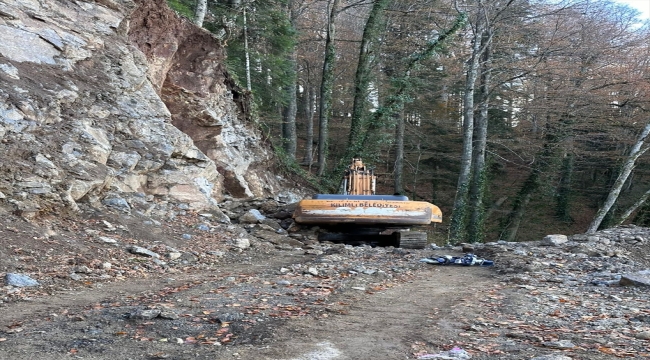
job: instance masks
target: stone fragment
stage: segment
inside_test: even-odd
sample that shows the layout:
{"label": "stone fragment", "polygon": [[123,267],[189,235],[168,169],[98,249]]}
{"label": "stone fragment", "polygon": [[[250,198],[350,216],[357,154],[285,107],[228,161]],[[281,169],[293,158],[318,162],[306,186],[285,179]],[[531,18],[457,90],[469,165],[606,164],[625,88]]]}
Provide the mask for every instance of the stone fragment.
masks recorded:
{"label": "stone fragment", "polygon": [[231,322],[240,320],[244,318],[244,315],[240,313],[225,313],[217,316],[217,320],[223,323],[226,322]]}
{"label": "stone fragment", "polygon": [[245,249],[250,247],[250,240],[246,238],[238,238],[234,240],[234,245],[236,248]]}
{"label": "stone fragment", "polygon": [[6,285],[18,287],[29,287],[36,286],[40,285],[39,282],[26,275],[22,274],[12,273],[7,273],[5,276],[5,281]]}
{"label": "stone fragment", "polygon": [[643,331],[636,334],[635,335],[636,338],[639,339],[646,340],[650,340],[650,331]]}
{"label": "stone fragment", "polygon": [[74,272],[76,273],[80,273],[85,274],[92,273],[92,270],[86,266],[75,266],[73,269]]}
{"label": "stone fragment", "polygon": [[472,244],[468,243],[461,243],[460,245],[462,249],[462,252],[467,253],[473,253],[475,252],[475,248]]}
{"label": "stone fragment", "polygon": [[619,284],[623,286],[650,286],[650,270],[644,270],[633,274],[626,274],[622,275]]}
{"label": "stone fragment", "polygon": [[107,244],[116,244],[117,242],[118,241],[114,239],[109,237],[100,236],[99,238],[98,236],[99,241],[100,241]]}
{"label": "stone fragment", "polygon": [[[18,74],[18,69],[15,67],[9,64],[0,64],[0,70],[4,72],[6,75],[15,80],[19,80],[20,78]],[[0,138],[2,137],[1,135]]]}
{"label": "stone fragment", "polygon": [[258,230],[253,233],[253,235],[263,240],[265,240],[275,245],[285,245],[292,248],[299,248],[304,246],[304,243],[300,241],[285,235],[279,234],[274,231],[268,230]]}
{"label": "stone fragment", "polygon": [[274,219],[282,220],[290,218],[293,214],[292,212],[285,210],[279,210],[271,215],[271,217],[276,218]]}
{"label": "stone fragment", "polygon": [[256,224],[262,222],[266,217],[260,213],[260,211],[256,209],[252,209],[247,212],[238,218],[240,223],[252,224]]}
{"label": "stone fragment", "polygon": [[80,281],[84,278],[82,276],[76,273],[72,273],[70,274],[69,275],[70,279],[71,279],[75,281]]}
{"label": "stone fragment", "polygon": [[585,243],[583,243],[572,247],[568,250],[572,253],[577,254],[584,254],[588,256],[593,257],[599,256],[601,255],[601,251],[590,245]]}
{"label": "stone fragment", "polygon": [[543,238],[541,244],[543,246],[559,246],[569,241],[566,235],[558,234],[551,234],[553,235],[548,235]]}
{"label": "stone fragment", "polygon": [[178,259],[177,260],[181,262],[181,263],[185,265],[192,264],[196,263],[198,261],[198,257],[193,254],[188,252],[183,252],[185,253],[182,253],[180,258]]}
{"label": "stone fragment", "polygon": [[261,223],[269,226],[278,232],[283,232],[284,230],[280,224],[275,220],[268,218],[266,218],[260,221]]}
{"label": "stone fragment", "polygon": [[160,255],[154,252],[144,248],[137,246],[131,246],[126,249],[130,252],[134,254],[139,255],[156,258],[160,258]]}
{"label": "stone fragment", "polygon": [[530,360],[572,360],[572,358],[568,356],[560,354],[547,354],[549,355],[544,355],[535,357]]}
{"label": "stone fragment", "polygon": [[167,258],[171,261],[175,260],[181,257],[182,254],[179,252],[171,252],[167,254]]}
{"label": "stone fragment", "polygon": [[577,242],[583,242],[592,241],[590,240],[589,239],[590,236],[589,236],[585,234],[575,234],[570,237],[571,240]]}
{"label": "stone fragment", "polygon": [[104,229],[107,231],[115,231],[116,229],[110,222],[103,220],[102,219],[103,226],[104,224]]}
{"label": "stone fragment", "polygon": [[171,320],[175,320],[179,318],[179,315],[175,312],[171,310],[161,310],[160,314],[158,316],[161,318]]}
{"label": "stone fragment", "polygon": [[106,206],[118,209],[126,212],[130,212],[131,208],[129,204],[125,199],[120,197],[115,196],[113,197],[108,197],[102,200],[102,204]]}
{"label": "stone fragment", "polygon": [[306,256],[307,255],[317,255],[315,256],[322,255],[324,252],[322,250],[314,249],[309,249],[305,251]]}
{"label": "stone fragment", "polygon": [[145,320],[149,320],[153,319],[157,317],[161,314],[161,310],[157,309],[139,309],[132,313],[131,313],[129,317],[135,319]]}
{"label": "stone fragment", "polygon": [[542,345],[549,348],[560,349],[571,349],[575,347],[575,344],[568,340],[561,340],[557,341],[553,341],[543,342]]}

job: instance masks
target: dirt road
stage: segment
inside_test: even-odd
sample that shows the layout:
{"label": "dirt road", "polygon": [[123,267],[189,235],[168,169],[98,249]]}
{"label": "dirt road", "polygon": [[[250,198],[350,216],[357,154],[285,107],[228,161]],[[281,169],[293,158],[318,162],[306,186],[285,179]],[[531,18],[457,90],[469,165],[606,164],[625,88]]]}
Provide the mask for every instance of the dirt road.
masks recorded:
{"label": "dirt road", "polygon": [[296,241],[288,235],[241,241],[247,230],[231,225],[212,225],[196,215],[179,216],[172,222],[162,224],[126,216],[91,218],[76,221],[53,219],[36,225],[7,215],[0,222],[0,266],[5,273],[21,273],[38,281],[38,287],[3,286],[0,290],[0,359],[30,360],[71,359],[204,359],[284,360],[469,359],[601,360],[627,357],[650,358],[650,300],[644,286],[620,286],[626,275],[650,266],[650,229],[626,227],[555,244],[501,242],[476,246],[476,254],[495,261],[494,267],[433,265],[419,261],[434,255],[463,255],[460,248],[413,250]]}
{"label": "dirt road", "polygon": [[[313,258],[304,256],[275,257],[265,265],[232,267],[187,276],[181,280],[160,278],[108,284],[98,287],[72,291],[31,301],[14,303],[4,308],[0,317],[1,325],[8,330],[0,344],[0,357],[8,359],[45,359],[68,358],[103,359],[148,359],[152,358],[189,359],[239,358],[244,359],[412,359],[418,348],[430,343],[451,344],[458,329],[453,317],[454,304],[469,300],[496,283],[487,268],[421,267],[406,271],[389,282],[348,284],[338,289],[315,277],[310,277],[307,284],[294,280],[288,282],[279,269]],[[151,318],[137,318],[133,315],[138,309],[173,309],[178,319]]]}
{"label": "dirt road", "polygon": [[440,344],[451,343],[457,331],[452,308],[461,301],[466,301],[494,283],[489,276],[489,270],[482,268],[465,268],[461,270],[449,267],[424,269],[417,272],[413,279],[405,283],[377,293],[357,295],[353,293],[345,296],[350,305],[343,314],[330,318],[292,320],[275,334],[278,343],[267,349],[262,349],[258,353],[262,358],[279,359],[412,359],[420,344],[436,343]]}

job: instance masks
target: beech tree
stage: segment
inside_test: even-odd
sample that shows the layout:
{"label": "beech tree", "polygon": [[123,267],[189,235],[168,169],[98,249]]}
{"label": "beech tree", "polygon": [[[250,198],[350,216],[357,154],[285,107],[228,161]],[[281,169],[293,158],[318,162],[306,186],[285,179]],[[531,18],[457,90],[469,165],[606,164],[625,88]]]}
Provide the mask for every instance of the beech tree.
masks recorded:
{"label": "beech tree", "polygon": [[332,98],[332,94],[334,79],[334,71],[336,52],[334,44],[334,37],[336,33],[335,19],[339,11],[340,0],[328,0],[327,24],[325,48],[325,55],[323,65],[320,93],[319,122],[318,162],[318,175],[321,176],[325,173],[326,167],[328,148],[328,127],[331,114]]}
{"label": "beech tree", "polygon": [[[625,21],[626,15],[621,9],[606,3],[593,4],[584,2],[563,8],[557,8],[538,20],[547,25],[538,28],[538,34],[542,36],[531,59],[537,59],[535,70],[525,79],[523,92],[536,95],[526,102],[520,115],[526,114],[535,120],[530,129],[542,135],[543,143],[538,152],[534,155],[530,173],[514,198],[511,213],[504,219],[501,239],[514,241],[525,217],[527,205],[538,191],[542,190],[556,197],[558,208],[555,214],[560,215],[562,220],[570,220],[569,202],[572,174],[575,170],[573,155],[576,137],[580,136],[583,152],[579,153],[579,159],[583,162],[593,159],[597,152],[586,150],[596,144],[603,150],[609,150],[609,145],[602,140],[614,141],[617,132],[634,128],[634,123],[625,123],[614,102],[619,92],[627,86],[626,73],[616,70],[627,55],[621,49],[637,49],[639,43],[630,22]],[[579,166],[604,167],[600,161],[599,165],[586,163]],[[610,156],[605,163],[612,164]]]}
{"label": "beech tree", "polygon": [[[297,105],[297,50],[295,42],[291,47],[287,56],[288,70],[288,81],[285,87],[286,95],[286,103],[283,110],[282,135],[283,147],[286,154],[290,159],[295,159],[296,155],[297,143],[296,123]],[[296,1],[292,0],[287,0],[287,10],[290,26],[296,32],[297,24],[297,18],[299,13],[297,6]]]}
{"label": "beech tree", "polygon": [[[407,0],[392,3],[385,0],[257,0],[253,2],[230,0],[210,3],[203,25],[227,44],[229,70],[244,84],[248,76],[258,118],[265,135],[291,158],[300,150],[301,164],[311,171],[312,162],[319,162],[315,172],[331,187],[352,155],[359,155],[383,172],[381,188],[432,201],[443,208],[449,241],[480,241],[484,236],[513,240],[545,230],[551,222],[560,231],[582,231],[600,219],[600,227],[611,225],[611,219],[642,219],[647,209],[648,157],[638,156],[625,181],[618,180],[647,121],[648,87],[648,28],[634,24],[630,14],[606,0],[581,0],[562,2],[514,0],[427,1]],[[456,5],[469,16],[471,26],[451,37]],[[197,0],[173,0],[186,6],[179,11],[194,20]],[[232,22],[229,27],[219,23],[223,16]],[[243,27],[243,8],[248,18]],[[607,198],[618,192],[615,202]],[[244,60],[249,55],[249,72]]]}
{"label": "beech tree", "polygon": [[620,172],[605,202],[587,229],[587,233],[593,233],[597,231],[601,223],[616,201],[623,187],[634,167],[639,157],[643,155],[649,148],[646,144],[646,140],[650,134],[650,120],[642,131],[624,163]]}
{"label": "beech tree", "polygon": [[479,72],[481,54],[486,50],[488,40],[482,41],[486,37],[485,33],[488,26],[488,15],[484,0],[477,0],[476,4],[477,8],[473,16],[471,23],[471,52],[466,67],[465,84],[464,89],[462,126],[463,130],[463,141],[460,164],[460,170],[452,214],[450,222],[449,235],[449,241],[453,243],[459,242],[465,238],[465,219],[467,211],[467,200],[470,180],[472,160],[474,128],[474,105],[475,87]]}
{"label": "beech tree", "polygon": [[487,29],[482,33],[481,45],[484,49],[482,56],[481,67],[482,70],[479,83],[479,102],[478,111],[475,115],[474,121],[474,125],[471,172],[472,176],[469,192],[469,207],[470,211],[468,227],[468,240],[471,242],[481,242],[484,235],[483,226],[484,228],[484,195],[487,186],[486,171],[485,169],[488,128],[488,112],[490,101],[490,97],[491,75],[492,71],[491,64],[491,46],[492,30]]}
{"label": "beech tree", "polygon": [[410,99],[412,84],[415,79],[411,77],[411,73],[415,71],[423,62],[429,59],[441,49],[450,39],[450,37],[460,30],[466,24],[466,17],[464,13],[460,13],[453,21],[448,29],[445,29],[435,37],[427,42],[423,48],[415,49],[403,60],[403,64],[399,68],[399,72],[394,74],[391,79],[391,85],[386,92],[383,102],[370,116],[367,127],[363,132],[360,145],[355,145],[366,152],[376,149],[376,140],[382,137],[378,136],[379,130],[385,130],[395,115],[401,112],[404,106]]}
{"label": "beech tree", "polygon": [[384,12],[389,3],[389,0],[376,0],[373,5],[366,22],[361,42],[354,84],[354,98],[347,150],[344,157],[343,161],[356,155],[360,152],[360,148],[364,134],[364,130],[367,126],[366,122],[368,119],[367,114],[369,98],[369,86],[371,82],[371,68],[375,59],[379,44],[382,21]]}
{"label": "beech tree", "polygon": [[307,76],[304,83],[303,105],[305,124],[305,146],[303,159],[301,165],[307,165],[310,170],[313,160],[314,125],[314,116],[316,108],[317,93],[314,86],[310,81],[309,70],[308,65],[306,70]]}
{"label": "beech tree", "polygon": [[197,26],[202,27],[206,15],[208,2],[207,0],[196,0],[194,17],[193,21]]}
{"label": "beech tree", "polygon": [[[486,166],[486,159],[489,117],[489,110],[493,105],[491,99],[493,91],[501,95],[499,87],[512,82],[524,75],[516,66],[517,62],[516,55],[508,48],[509,42],[508,38],[515,32],[515,24],[523,27],[522,20],[529,14],[528,7],[524,2],[492,0],[483,4],[485,21],[480,40],[482,52],[480,56],[479,66],[478,89],[475,96],[476,105],[473,114],[473,132],[471,136],[471,163],[468,193],[462,195],[468,197],[467,211],[459,211],[459,217],[468,212],[467,217],[458,220],[462,224],[466,222],[466,240],[470,242],[481,242],[485,235],[485,223],[486,218],[485,199],[489,187]],[[499,83],[493,84],[492,73],[499,71]],[[464,141],[469,139],[469,134],[464,134]],[[493,47],[497,50],[497,55],[492,51]],[[508,59],[508,64],[503,60]]]}

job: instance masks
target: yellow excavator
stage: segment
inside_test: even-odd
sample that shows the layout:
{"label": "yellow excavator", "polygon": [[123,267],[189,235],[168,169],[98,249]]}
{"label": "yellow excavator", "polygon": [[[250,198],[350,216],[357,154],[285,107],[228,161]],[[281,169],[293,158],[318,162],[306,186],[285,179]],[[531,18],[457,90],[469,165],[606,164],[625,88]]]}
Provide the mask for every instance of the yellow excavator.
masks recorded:
{"label": "yellow excavator", "polygon": [[427,243],[427,231],[418,231],[413,228],[436,223],[442,222],[442,214],[439,208],[431,203],[420,201],[409,201],[408,197],[400,195],[375,195],[376,179],[373,169],[367,169],[360,158],[354,158],[345,173],[342,183],[342,194],[316,194],[310,199],[300,200],[294,212],[293,217],[296,223],[317,226],[326,231],[319,233],[319,240],[357,244],[365,243],[414,249],[423,249]]}

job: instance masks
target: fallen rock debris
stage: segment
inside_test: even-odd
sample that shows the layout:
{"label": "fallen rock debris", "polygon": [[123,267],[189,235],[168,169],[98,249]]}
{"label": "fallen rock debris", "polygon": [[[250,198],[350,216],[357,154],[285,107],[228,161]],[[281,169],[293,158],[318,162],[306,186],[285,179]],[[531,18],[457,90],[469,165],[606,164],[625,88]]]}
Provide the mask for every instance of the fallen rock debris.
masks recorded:
{"label": "fallen rock debris", "polygon": [[[43,237],[37,228],[16,228],[17,218],[0,228],[6,242],[4,262],[6,286],[0,288],[0,308],[22,301],[59,294],[80,287],[101,287],[105,284],[131,282],[139,278],[164,278],[221,271],[204,280],[132,297],[98,303],[74,315],[56,317],[50,325],[57,326],[68,321],[124,321],[124,328],[111,334],[140,341],[171,339],[169,343],[232,346],[269,341],[269,337],[258,332],[274,320],[308,317],[322,319],[345,314],[354,294],[369,295],[410,282],[422,271],[434,276],[438,268],[427,264],[454,264],[466,258],[465,265],[482,265],[481,276],[494,277],[496,286],[478,290],[473,296],[446,309],[437,310],[444,318],[433,317],[432,325],[452,318],[455,336],[414,344],[413,358],[445,354],[457,347],[474,359],[606,359],[614,357],[650,357],[650,314],[647,295],[650,229],[630,226],[604,230],[590,235],[581,234],[559,239],[514,243],[505,241],[414,250],[315,242],[315,229],[296,229],[281,212],[287,212],[280,203],[274,207],[265,201],[237,205],[232,201],[224,212],[231,216],[231,223],[205,223],[210,218],[180,210],[164,223],[125,215],[74,222],[61,219],[48,224],[54,234]],[[265,203],[264,219],[255,223],[237,224],[237,216]],[[0,330],[2,342],[10,343],[18,333],[24,337],[24,323]],[[11,274],[21,274],[37,282],[35,286],[24,287],[7,281]],[[278,267],[252,274],[243,269],[273,261]],[[48,251],[28,247],[24,237],[36,239],[34,244],[48,244]],[[285,233],[267,224],[274,220]],[[45,323],[28,325],[36,332]],[[220,330],[208,336],[201,335],[214,330],[217,323]]]}
{"label": "fallen rock debris", "polygon": [[470,253],[468,253],[462,256],[453,256],[449,255],[435,256],[430,257],[421,259],[420,262],[431,264],[444,265],[451,265],[449,264],[458,265],[469,266],[473,265],[482,266],[493,266],[494,262],[493,261],[480,258]]}

